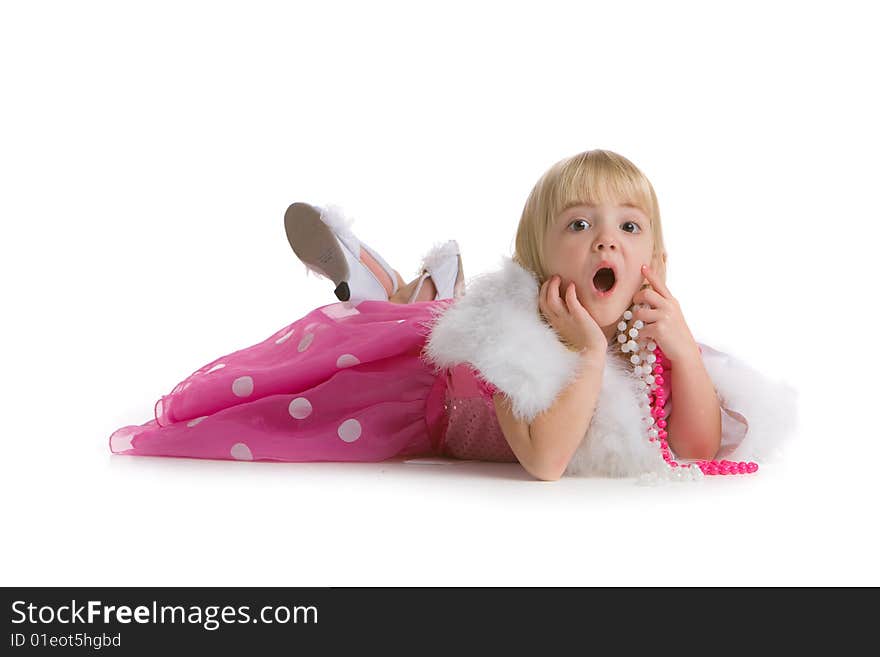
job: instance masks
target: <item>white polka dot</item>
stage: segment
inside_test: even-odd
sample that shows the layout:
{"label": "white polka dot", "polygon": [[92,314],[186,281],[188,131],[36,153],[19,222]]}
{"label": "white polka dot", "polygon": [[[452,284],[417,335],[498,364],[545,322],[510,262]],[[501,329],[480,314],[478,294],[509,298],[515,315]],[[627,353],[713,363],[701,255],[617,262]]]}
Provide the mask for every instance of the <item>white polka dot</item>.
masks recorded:
{"label": "white polka dot", "polygon": [[289,339],[289,338],[295,331],[295,329],[291,329],[291,330],[287,332],[275,341],[277,343],[275,344],[280,344],[284,342]]}
{"label": "white polka dot", "polygon": [[291,401],[289,405],[288,410],[291,416],[296,419],[303,419],[309,416],[312,411],[312,405],[305,397],[300,397]]}
{"label": "white polka dot", "polygon": [[131,441],[135,433],[135,430],[129,427],[125,427],[118,430],[111,435],[110,442],[110,447],[112,452],[117,453],[132,449]]}
{"label": "white polka dot", "polygon": [[341,439],[346,442],[352,442],[358,439],[361,435],[361,424],[355,419],[348,419],[340,425],[337,431],[338,434]]}
{"label": "white polka dot", "polygon": [[307,333],[302,339],[299,344],[297,350],[301,352],[308,348],[312,342],[314,338],[314,333]]}
{"label": "white polka dot", "polygon": [[239,397],[244,397],[248,396],[253,392],[254,384],[252,377],[248,376],[243,376],[234,380],[232,386],[232,390],[235,395]]}
{"label": "white polka dot", "polygon": [[208,416],[202,416],[188,422],[186,427],[192,427],[198,424]]}
{"label": "white polka dot", "polygon": [[251,461],[253,458],[250,448],[244,443],[239,443],[234,444],[230,450],[230,454],[234,459]]}
{"label": "white polka dot", "polygon": [[356,365],[360,363],[359,359],[353,355],[348,353],[342,355],[338,358],[336,363],[337,367],[348,367]]}
{"label": "white polka dot", "polygon": [[[321,309],[325,315],[336,320],[341,320],[354,315],[359,315],[360,311],[349,302],[345,302],[329,305]],[[320,328],[324,328],[323,324]]]}

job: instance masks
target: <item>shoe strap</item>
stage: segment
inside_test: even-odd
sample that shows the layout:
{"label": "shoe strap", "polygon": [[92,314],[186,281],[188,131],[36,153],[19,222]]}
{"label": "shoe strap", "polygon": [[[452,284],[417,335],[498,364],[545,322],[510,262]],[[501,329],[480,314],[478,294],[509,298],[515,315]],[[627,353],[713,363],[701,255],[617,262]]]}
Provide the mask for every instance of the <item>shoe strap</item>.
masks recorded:
{"label": "shoe strap", "polygon": [[409,304],[414,302],[420,291],[426,278],[431,275],[428,271],[423,271],[414,290],[411,294],[407,302]]}

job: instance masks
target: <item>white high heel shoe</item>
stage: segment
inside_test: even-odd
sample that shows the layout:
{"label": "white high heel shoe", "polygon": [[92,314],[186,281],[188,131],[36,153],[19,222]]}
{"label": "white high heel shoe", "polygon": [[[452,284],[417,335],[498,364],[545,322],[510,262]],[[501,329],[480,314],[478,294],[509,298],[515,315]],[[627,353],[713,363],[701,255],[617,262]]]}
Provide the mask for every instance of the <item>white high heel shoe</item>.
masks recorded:
{"label": "white high heel shoe", "polygon": [[355,305],[364,300],[389,300],[389,295],[385,287],[370,268],[361,259],[361,249],[365,250],[384,270],[393,283],[392,295],[398,291],[399,285],[395,272],[376,252],[358,239],[350,228],[354,219],[347,219],[339,206],[329,205],[322,208],[299,202],[290,205],[285,213],[284,222],[287,238],[293,251],[308,269],[332,281],[335,286],[334,293],[340,301],[350,301]]}
{"label": "white high heel shoe", "polygon": [[462,297],[465,292],[465,284],[462,260],[458,243],[453,239],[432,248],[423,258],[420,268],[419,279],[407,303],[413,303],[420,291],[426,278],[430,276],[437,292],[433,300]]}

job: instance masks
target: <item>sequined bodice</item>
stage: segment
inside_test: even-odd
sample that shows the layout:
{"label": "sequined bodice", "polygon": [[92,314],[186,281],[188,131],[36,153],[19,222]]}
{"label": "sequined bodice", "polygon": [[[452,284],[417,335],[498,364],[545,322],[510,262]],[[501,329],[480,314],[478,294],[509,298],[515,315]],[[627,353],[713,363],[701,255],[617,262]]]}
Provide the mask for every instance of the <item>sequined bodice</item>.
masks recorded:
{"label": "sequined bodice", "polygon": [[445,375],[444,429],[440,443],[440,452],[444,455],[461,459],[510,462],[516,462],[517,458],[512,451],[497,420],[492,396],[497,389],[491,384],[480,379],[477,372],[467,362],[446,370]]}

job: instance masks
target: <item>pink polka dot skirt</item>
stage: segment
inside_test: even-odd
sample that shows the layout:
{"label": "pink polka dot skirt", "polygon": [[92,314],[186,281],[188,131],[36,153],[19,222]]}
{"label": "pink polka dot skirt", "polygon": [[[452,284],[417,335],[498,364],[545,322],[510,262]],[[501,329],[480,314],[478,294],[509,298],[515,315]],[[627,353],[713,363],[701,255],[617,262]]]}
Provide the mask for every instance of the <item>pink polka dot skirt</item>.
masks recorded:
{"label": "pink polka dot skirt", "polygon": [[369,300],[356,305],[341,302],[319,307],[258,343],[213,360],[191,374],[155,403],[154,418],[145,424],[122,427],[110,435],[110,448],[115,454],[219,459],[285,461],[379,461],[395,457],[435,455],[443,418],[444,377],[436,375],[420,356],[428,333],[425,323],[431,321],[431,308],[451,300],[401,304]]}

